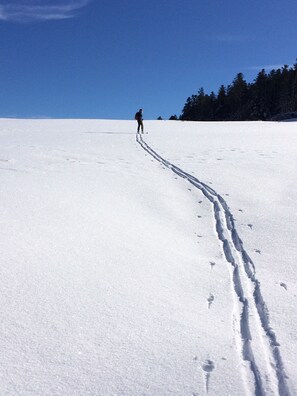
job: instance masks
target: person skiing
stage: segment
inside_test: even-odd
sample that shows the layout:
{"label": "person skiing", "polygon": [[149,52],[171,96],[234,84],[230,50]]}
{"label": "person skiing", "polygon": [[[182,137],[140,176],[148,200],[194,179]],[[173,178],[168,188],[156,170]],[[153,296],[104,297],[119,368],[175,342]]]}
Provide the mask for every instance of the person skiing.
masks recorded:
{"label": "person skiing", "polygon": [[135,120],[137,120],[138,124],[137,133],[139,133],[141,127],[142,134],[143,132],[144,134],[143,118],[143,110],[141,109],[140,108],[138,112],[136,112],[135,116]]}

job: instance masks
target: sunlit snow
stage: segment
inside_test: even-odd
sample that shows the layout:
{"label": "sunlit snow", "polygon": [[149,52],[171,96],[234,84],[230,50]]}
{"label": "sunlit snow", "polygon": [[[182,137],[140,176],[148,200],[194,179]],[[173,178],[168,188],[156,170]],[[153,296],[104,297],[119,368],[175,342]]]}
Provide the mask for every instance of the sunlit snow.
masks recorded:
{"label": "sunlit snow", "polygon": [[297,297],[296,267],[297,133],[296,123],[249,122],[207,123],[171,121],[144,121],[146,134],[136,135],[135,121],[73,120],[25,120],[1,119],[0,124],[0,261],[0,352],[0,395],[7,395],[217,395],[294,395],[297,390],[297,317],[295,305]]}

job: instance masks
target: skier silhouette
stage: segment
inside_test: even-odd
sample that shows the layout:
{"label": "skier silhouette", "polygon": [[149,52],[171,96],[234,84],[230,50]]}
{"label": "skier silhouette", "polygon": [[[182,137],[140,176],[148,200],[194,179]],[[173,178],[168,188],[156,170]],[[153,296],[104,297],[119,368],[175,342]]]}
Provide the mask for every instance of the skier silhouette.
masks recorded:
{"label": "skier silhouette", "polygon": [[143,110],[141,109],[140,108],[138,112],[136,112],[135,117],[135,121],[136,119],[138,123],[137,132],[138,134],[139,132],[141,127],[141,129],[142,133],[144,133],[143,119]]}

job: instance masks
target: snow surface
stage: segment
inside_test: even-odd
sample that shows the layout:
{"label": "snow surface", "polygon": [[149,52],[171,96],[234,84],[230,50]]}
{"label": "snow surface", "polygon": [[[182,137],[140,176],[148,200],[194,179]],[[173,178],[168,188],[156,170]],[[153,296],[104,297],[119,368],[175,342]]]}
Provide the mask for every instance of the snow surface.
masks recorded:
{"label": "snow surface", "polygon": [[152,121],[144,122],[149,134],[135,135],[135,121],[73,120],[25,120],[1,119],[0,124],[0,176],[1,180],[0,219],[0,300],[1,304],[0,317],[0,395],[293,395],[297,393],[297,367],[296,262],[297,134],[296,123],[204,123]]}

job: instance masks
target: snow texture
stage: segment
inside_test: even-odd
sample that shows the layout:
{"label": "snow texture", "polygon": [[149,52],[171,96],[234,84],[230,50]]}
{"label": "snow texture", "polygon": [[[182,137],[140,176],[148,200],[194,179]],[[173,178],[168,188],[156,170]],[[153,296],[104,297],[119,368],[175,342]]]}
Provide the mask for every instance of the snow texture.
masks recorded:
{"label": "snow texture", "polygon": [[25,120],[1,119],[0,124],[0,176],[1,180],[0,211],[0,280],[0,351],[0,395],[250,395],[295,395],[297,391],[297,368],[294,360],[297,353],[296,280],[296,198],[297,140],[296,123],[252,122],[208,123],[168,121],[145,121],[146,134],[136,134],[136,123],[132,121],[90,120]]}

